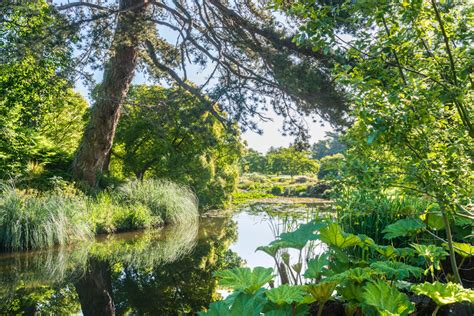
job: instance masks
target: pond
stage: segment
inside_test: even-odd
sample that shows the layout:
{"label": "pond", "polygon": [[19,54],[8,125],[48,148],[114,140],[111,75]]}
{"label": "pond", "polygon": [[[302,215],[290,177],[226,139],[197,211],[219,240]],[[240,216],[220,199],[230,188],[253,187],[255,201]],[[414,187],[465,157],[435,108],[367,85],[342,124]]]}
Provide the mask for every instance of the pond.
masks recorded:
{"label": "pond", "polygon": [[[272,267],[276,265],[274,259],[261,251],[255,251],[257,247],[268,244],[283,232],[292,230],[299,224],[320,216],[326,204],[312,204],[305,200],[304,204],[285,204],[269,202],[242,207],[230,216],[211,215],[201,218],[198,225],[175,226],[162,229],[102,236],[91,241],[71,246],[31,252],[0,254],[0,314],[75,314],[96,315],[129,314],[172,315],[192,314],[201,310],[226,292],[219,290],[213,275],[215,271],[244,264],[249,267],[261,266]],[[319,251],[317,246],[289,256],[300,258]]]}

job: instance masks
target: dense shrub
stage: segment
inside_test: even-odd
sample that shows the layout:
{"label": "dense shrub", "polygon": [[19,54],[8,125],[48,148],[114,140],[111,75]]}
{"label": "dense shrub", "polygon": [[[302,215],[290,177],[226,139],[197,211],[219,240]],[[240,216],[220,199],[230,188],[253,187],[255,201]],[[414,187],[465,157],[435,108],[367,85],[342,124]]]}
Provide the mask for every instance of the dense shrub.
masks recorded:
{"label": "dense shrub", "polygon": [[117,130],[116,140],[114,144],[111,166],[111,173],[122,178],[133,176],[138,179],[157,178],[166,178],[191,187],[200,200],[199,206],[203,209],[226,207],[229,203],[230,195],[236,188],[238,175],[238,162],[242,148],[238,130],[224,127],[209,111],[208,105],[186,92],[177,88],[168,89],[157,86],[148,86],[142,85],[132,87],[128,94],[128,100],[122,111],[122,118]]}

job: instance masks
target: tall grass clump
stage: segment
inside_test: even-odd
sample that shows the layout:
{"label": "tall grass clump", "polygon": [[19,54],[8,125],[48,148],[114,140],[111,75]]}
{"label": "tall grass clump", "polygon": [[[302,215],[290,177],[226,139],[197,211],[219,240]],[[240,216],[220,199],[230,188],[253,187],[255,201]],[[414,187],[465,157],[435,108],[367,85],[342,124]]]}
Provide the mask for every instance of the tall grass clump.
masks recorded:
{"label": "tall grass clump", "polygon": [[55,245],[65,245],[77,240],[84,240],[89,239],[92,235],[92,230],[87,221],[86,214],[86,206],[85,199],[80,196],[73,197],[64,195],[59,192],[52,192],[42,195],[23,195],[10,186],[4,186],[0,188],[1,193],[0,200],[0,248],[7,250],[19,250],[36,249],[48,247]]}
{"label": "tall grass clump", "polygon": [[136,204],[140,204],[149,208],[153,216],[160,216],[164,224],[176,224],[197,221],[199,215],[198,210],[198,200],[196,196],[188,187],[166,180],[147,179],[141,181],[139,180],[131,181],[118,188],[122,203]]}

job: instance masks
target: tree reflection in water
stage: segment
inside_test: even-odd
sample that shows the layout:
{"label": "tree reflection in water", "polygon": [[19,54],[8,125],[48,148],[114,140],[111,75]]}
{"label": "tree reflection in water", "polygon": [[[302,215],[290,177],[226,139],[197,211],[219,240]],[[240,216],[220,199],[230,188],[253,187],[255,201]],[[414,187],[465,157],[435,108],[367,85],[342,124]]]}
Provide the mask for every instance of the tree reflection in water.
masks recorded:
{"label": "tree reflection in water", "polygon": [[236,223],[229,218],[202,218],[200,225],[168,227],[162,230],[123,234],[104,237],[96,241],[67,248],[57,248],[46,251],[4,255],[0,256],[0,314],[70,314],[82,311],[84,315],[109,315],[138,314],[172,315],[196,312],[208,306],[210,302],[218,298],[216,282],[212,274],[219,269],[229,268],[241,263],[241,259],[228,249],[236,237]]}

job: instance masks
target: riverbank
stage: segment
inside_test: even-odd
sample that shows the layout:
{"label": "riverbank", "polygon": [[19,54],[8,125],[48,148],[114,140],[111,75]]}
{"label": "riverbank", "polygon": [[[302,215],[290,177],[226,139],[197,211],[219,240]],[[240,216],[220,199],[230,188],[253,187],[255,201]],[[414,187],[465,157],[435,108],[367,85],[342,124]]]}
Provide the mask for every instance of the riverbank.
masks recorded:
{"label": "riverbank", "polygon": [[19,190],[11,186],[4,185],[1,189],[0,208],[0,250],[11,251],[46,248],[55,245],[65,245],[77,241],[85,241],[98,234],[120,232],[197,221],[198,215],[198,201],[193,192],[188,188],[166,180],[146,180],[144,181],[130,181],[116,188],[104,191],[94,195],[87,195],[77,190],[71,189],[67,190],[61,189],[43,192]]}

